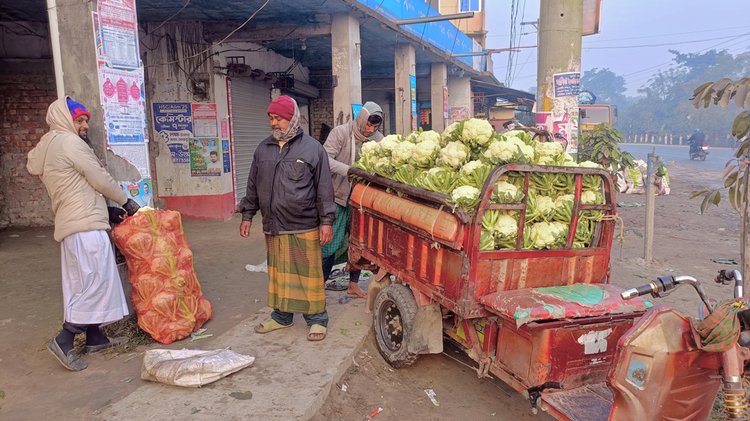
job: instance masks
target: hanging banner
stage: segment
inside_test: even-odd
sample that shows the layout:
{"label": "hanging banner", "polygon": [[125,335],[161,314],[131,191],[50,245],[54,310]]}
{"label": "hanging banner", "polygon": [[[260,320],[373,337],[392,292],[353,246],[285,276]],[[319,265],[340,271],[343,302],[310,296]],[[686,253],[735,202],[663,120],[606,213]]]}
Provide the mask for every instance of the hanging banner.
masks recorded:
{"label": "hanging banner", "polygon": [[138,46],[138,33],[136,21],[135,0],[99,0],[97,5],[98,15],[98,30],[101,42],[102,58],[105,58],[112,67],[131,69],[137,69],[140,65],[140,60]]}
{"label": "hanging banner", "polygon": [[153,111],[154,127],[160,138],[169,148],[173,164],[187,164],[190,162],[189,141],[193,137],[192,110],[191,104],[186,102],[176,102],[174,103],[153,103]]}
{"label": "hanging banner", "polygon": [[192,138],[190,142],[190,162],[191,176],[220,176],[223,168],[223,164],[220,159],[221,153],[220,146],[220,142],[218,138]]}
{"label": "hanging banner", "polygon": [[409,75],[410,81],[411,114],[412,118],[411,119],[411,130],[416,132],[417,128],[417,96],[416,75]]}
{"label": "hanging banner", "polygon": [[566,73],[553,74],[554,86],[554,97],[556,98],[573,96],[574,97],[578,96],[580,89],[580,72],[570,72]]}
{"label": "hanging banner", "polygon": [[231,160],[230,151],[229,140],[222,140],[222,149],[223,171],[225,173],[231,173]]}
{"label": "hanging banner", "polygon": [[119,143],[145,143],[145,112],[144,79],[142,69],[130,71],[114,69],[107,66],[105,62],[98,61],[99,71],[100,93],[105,119],[105,129],[107,133],[107,139],[110,144]]}
{"label": "hanging banner", "polygon": [[218,127],[217,109],[216,104],[212,103],[192,103],[193,127],[193,133],[195,138],[214,138],[218,137]]}

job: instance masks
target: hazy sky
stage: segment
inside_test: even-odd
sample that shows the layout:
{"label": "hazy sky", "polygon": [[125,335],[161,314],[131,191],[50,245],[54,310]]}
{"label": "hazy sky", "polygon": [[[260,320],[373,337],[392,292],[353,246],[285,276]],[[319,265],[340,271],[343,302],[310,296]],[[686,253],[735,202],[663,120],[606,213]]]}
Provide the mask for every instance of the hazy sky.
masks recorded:
{"label": "hazy sky", "polygon": [[[720,50],[725,49],[734,54],[750,50],[750,0],[603,0],[600,29],[600,34],[583,37],[582,72],[594,68],[608,68],[617,74],[625,77],[629,95],[635,95],[637,89],[647,83],[648,79],[660,70],[666,70],[673,63],[669,48],[685,53],[700,53],[714,48]],[[540,1],[557,1],[553,0],[486,0],[488,37],[487,48],[507,48],[510,44],[512,5],[516,7],[516,46],[535,46],[537,33],[533,25],[520,26],[520,22],[532,22],[538,19]],[[536,84],[537,48],[527,48],[514,55],[510,86],[517,89],[527,90]],[[508,66],[508,53],[493,54],[495,76],[505,83]]]}

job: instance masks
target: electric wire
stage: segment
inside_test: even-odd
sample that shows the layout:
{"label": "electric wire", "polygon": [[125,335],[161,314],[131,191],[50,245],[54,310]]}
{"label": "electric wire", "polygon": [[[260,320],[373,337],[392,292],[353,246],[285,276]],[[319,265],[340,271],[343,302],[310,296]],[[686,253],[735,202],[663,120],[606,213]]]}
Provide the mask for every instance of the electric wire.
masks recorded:
{"label": "electric wire", "polygon": [[267,0],[256,10],[241,24],[233,30],[221,40],[210,45],[205,49],[199,52],[189,56],[184,57],[181,59],[160,63],[149,65],[143,67],[155,67],[173,64],[178,63],[182,61],[202,55],[209,51],[212,48],[221,44],[246,25],[259,13],[269,4],[271,0]]}

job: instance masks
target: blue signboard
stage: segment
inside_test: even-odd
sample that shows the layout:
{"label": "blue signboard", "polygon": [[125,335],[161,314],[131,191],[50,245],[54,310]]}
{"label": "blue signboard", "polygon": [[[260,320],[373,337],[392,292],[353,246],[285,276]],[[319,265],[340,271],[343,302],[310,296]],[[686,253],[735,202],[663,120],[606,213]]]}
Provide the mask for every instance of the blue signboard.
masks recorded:
{"label": "blue signboard", "polygon": [[231,161],[229,144],[229,140],[222,140],[221,143],[222,147],[223,165],[223,173],[231,173]]}
{"label": "blue signboard", "polygon": [[566,73],[553,74],[554,86],[554,94],[555,98],[572,96],[575,97],[579,95],[580,85],[580,72],[570,72]]}
{"label": "blue signboard", "polygon": [[170,151],[173,164],[190,164],[190,155],[188,145],[190,140],[193,136],[192,110],[191,103],[176,102],[174,103],[153,103],[153,109],[154,127],[160,139],[166,143]]}
{"label": "blue signboard", "polygon": [[[422,24],[414,24],[400,26],[406,31],[428,42],[438,48],[450,54],[481,52],[482,47],[448,21],[442,21]],[[440,13],[423,0],[357,0],[362,4],[388,18],[397,20],[422,17],[439,16]],[[455,58],[479,71],[484,71],[486,61],[485,57],[468,57]]]}

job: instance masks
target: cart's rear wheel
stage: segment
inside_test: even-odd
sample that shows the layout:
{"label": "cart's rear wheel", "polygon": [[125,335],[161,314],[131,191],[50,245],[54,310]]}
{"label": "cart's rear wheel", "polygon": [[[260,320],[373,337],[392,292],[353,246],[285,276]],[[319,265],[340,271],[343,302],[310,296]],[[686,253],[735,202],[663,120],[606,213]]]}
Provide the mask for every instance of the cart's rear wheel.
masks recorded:
{"label": "cart's rear wheel", "polygon": [[374,307],[374,322],[373,327],[379,351],[383,357],[392,367],[399,368],[409,366],[416,361],[418,354],[408,352],[409,331],[411,331],[417,311],[417,305],[413,295],[408,288],[400,284],[393,284],[383,288],[377,296]]}

